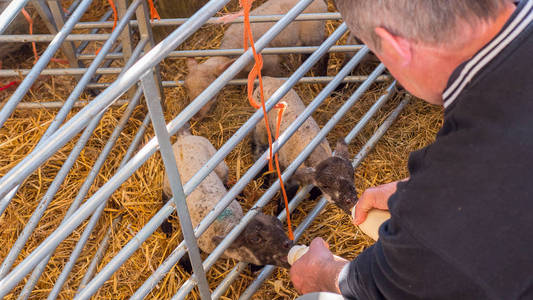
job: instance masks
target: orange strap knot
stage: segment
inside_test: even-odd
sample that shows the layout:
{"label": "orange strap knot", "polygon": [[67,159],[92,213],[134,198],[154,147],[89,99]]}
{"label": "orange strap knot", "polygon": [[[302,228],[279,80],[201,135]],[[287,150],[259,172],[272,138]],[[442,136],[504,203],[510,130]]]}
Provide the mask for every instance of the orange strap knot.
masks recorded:
{"label": "orange strap knot", "polygon": [[[248,98],[250,105],[256,109],[262,108],[268,137],[270,155],[269,160],[269,167],[270,171],[273,171],[273,161],[275,162],[276,170],[279,180],[286,211],[288,231],[288,235],[291,240],[294,240],[287,197],[279,164],[278,152],[273,157],[272,140],[272,135],[270,129],[265,103],[264,97],[263,82],[261,74],[261,70],[263,66],[263,62],[262,55],[256,52],[250,21],[250,13],[252,4],[254,0],[239,0],[240,5],[243,9],[244,19],[244,49],[248,50],[249,45],[252,49],[253,55],[254,55],[255,63],[248,76],[248,82],[247,86]],[[287,105],[286,103],[282,102],[277,104],[276,104],[274,108],[279,109],[277,119],[276,134],[275,139],[279,138],[282,116]],[[259,81],[260,95],[261,103],[257,103],[253,98],[253,92],[254,82],[257,77]]]}
{"label": "orange strap knot", "polygon": [[159,20],[161,19],[153,2],[153,0],[148,0],[149,5],[150,9],[151,20],[153,21],[155,17],[156,18]]}

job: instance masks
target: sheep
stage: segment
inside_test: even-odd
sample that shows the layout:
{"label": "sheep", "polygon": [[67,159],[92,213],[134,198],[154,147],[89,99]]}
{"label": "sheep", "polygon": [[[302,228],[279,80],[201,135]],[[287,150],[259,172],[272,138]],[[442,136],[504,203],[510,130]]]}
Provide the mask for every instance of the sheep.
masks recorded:
{"label": "sheep", "polygon": [[[279,151],[279,159],[281,167],[284,169],[291,163],[318,133],[321,129],[313,118],[309,117]],[[287,106],[283,114],[280,129],[280,133],[284,132],[304,110],[305,106],[301,99],[292,88],[279,102],[285,102]],[[299,168],[314,167],[324,160],[331,156],[332,152],[327,140],[323,140]],[[256,156],[262,154],[268,147],[268,135],[264,119],[256,125],[253,136],[256,149]],[[267,101],[284,82],[284,80],[272,77],[263,76],[263,83],[264,97]],[[271,133],[275,133],[277,120],[279,109],[274,107],[268,114],[269,125]],[[253,95],[254,99],[259,103],[260,95],[259,88],[256,88]]]}
{"label": "sheep", "polygon": [[354,169],[352,164],[349,159],[349,154],[347,145],[342,139],[337,142],[335,155],[324,160],[315,167],[309,167],[298,170],[292,178],[301,184],[312,184],[318,187],[329,202],[335,204],[350,216],[351,210],[355,205],[357,201],[357,193],[354,182]]}
{"label": "sheep", "polygon": [[[224,256],[257,265],[270,264],[288,268],[287,255],[292,243],[285,234],[283,225],[277,218],[260,213],[251,221],[231,246],[224,252]],[[181,129],[178,135],[177,141],[173,144],[173,149],[182,182],[186,182],[215,154],[216,150],[212,144],[204,137],[192,135],[189,131]],[[222,161],[186,199],[190,214],[192,223],[194,227],[207,215],[227,192],[224,183],[228,177],[228,166]],[[199,249],[210,254],[222,240],[239,222],[243,216],[243,212],[239,203],[233,200],[229,205],[198,240]],[[165,173],[163,188],[163,196],[168,199],[172,194],[168,178]]]}
{"label": "sheep", "polygon": [[[185,88],[187,89],[190,101],[194,99],[234,62],[234,59],[226,57],[211,57],[203,63],[199,64],[192,58],[187,60],[187,66],[189,71],[185,79]],[[325,21],[307,21],[293,22],[288,26],[270,42],[269,47],[306,46],[315,46],[321,44],[324,40],[326,36],[325,25]],[[285,14],[295,5],[300,1],[298,0],[270,0],[253,10],[250,15]],[[222,49],[235,49],[243,47],[243,24],[232,24],[225,32],[220,47]],[[263,58],[264,63],[262,73],[268,76],[278,76],[284,73],[281,67],[281,55],[264,55]],[[251,27],[253,33],[254,39],[258,39],[274,25],[274,22],[266,22],[262,23],[252,23]],[[326,3],[322,0],[315,0],[303,11],[306,13],[323,13],[328,11]],[[210,110],[216,100],[216,96],[198,112],[194,119],[200,120],[204,118]],[[253,65],[247,65],[238,77],[245,77],[251,69]],[[323,60],[321,64],[325,66]]]}
{"label": "sheep", "polygon": [[[354,183],[354,175],[355,171],[351,162],[347,145],[342,139],[337,142],[335,155],[323,161],[314,168],[310,167],[298,170],[292,179],[303,184],[312,184],[318,187],[322,192],[328,202],[335,204],[351,217],[352,211],[358,201],[357,192]],[[379,226],[392,217],[388,211],[376,209],[372,209],[364,222],[358,225],[359,229],[374,240],[377,241],[379,237]]]}
{"label": "sheep", "polygon": [[[332,152],[327,140],[323,140],[298,169],[290,182],[288,190],[292,189],[295,182],[302,184],[312,183],[317,186],[329,201],[334,203],[349,214],[357,199],[357,195],[354,183],[354,171],[349,159],[347,145],[342,141],[338,141],[336,155],[332,157]],[[284,169],[295,159],[319,132],[320,128],[313,118],[309,117],[279,151],[280,166]],[[296,92],[292,89],[280,100],[287,103],[287,107],[282,117],[280,132],[284,131],[304,110],[305,106]],[[268,144],[266,126],[264,120],[256,125],[253,137],[257,156],[267,150]],[[265,99],[268,99],[283,84],[283,80],[270,77],[263,77]],[[270,128],[272,133],[275,133],[276,122],[279,109],[274,108],[268,114]],[[254,98],[259,102],[259,89],[255,89]]]}

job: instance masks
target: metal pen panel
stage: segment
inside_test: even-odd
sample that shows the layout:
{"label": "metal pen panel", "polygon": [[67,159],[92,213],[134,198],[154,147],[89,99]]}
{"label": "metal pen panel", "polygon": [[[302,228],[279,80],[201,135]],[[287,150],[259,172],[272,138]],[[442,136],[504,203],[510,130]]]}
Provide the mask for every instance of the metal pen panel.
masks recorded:
{"label": "metal pen panel", "polygon": [[[7,207],[22,182],[68,142],[83,132],[35,210],[0,267],[0,297],[4,297],[29,273],[33,270],[18,299],[28,297],[58,245],[90,217],[76,244],[50,292],[47,299],[56,299],[67,281],[82,251],[93,233],[111,195],[159,150],[166,170],[170,176],[173,195],[125,245],[95,274],[110,241],[113,225],[120,223],[121,215],[105,225],[103,238],[79,286],[69,288],[78,291],[75,299],[88,299],[97,293],[119,268],[123,266],[168,217],[177,209],[184,238],[132,295],[131,299],[144,299],[185,254],[189,252],[194,272],[178,289],[173,299],[183,299],[198,285],[201,299],[219,299],[247,267],[247,263],[239,262],[227,273],[218,286],[210,286],[205,274],[259,210],[271,201],[280,188],[278,181],[271,185],[226,237],[202,263],[196,241],[229,204],[248,186],[267,163],[269,152],[265,152],[249,166],[214,207],[194,229],[191,223],[185,199],[246,137],[264,117],[262,110],[251,113],[247,118],[188,182],[181,183],[169,139],[225,87],[247,85],[246,79],[236,77],[253,59],[252,51],[243,49],[175,50],[191,35],[207,24],[222,24],[219,17],[212,17],[230,0],[211,0],[190,18],[149,20],[146,0],[136,0],[127,8],[125,0],[118,0],[119,21],[112,33],[113,22],[107,20],[111,15],[111,9],[97,22],[80,22],[92,0],[75,0],[65,13],[68,18],[64,26],[59,3],[52,1],[55,20],[49,15],[45,21],[47,27],[58,21],[58,35],[0,35],[0,42],[50,42],[42,57],[32,69],[0,70],[0,77],[27,76],[0,112],[0,128],[16,109],[61,108],[34,149],[0,179],[0,215]],[[284,171],[282,176],[286,181],[371,86],[392,80],[381,64],[370,75],[350,74],[370,51],[363,45],[336,45],[349,28],[343,22],[320,45],[304,46],[270,47],[269,43],[293,22],[317,20],[340,20],[340,13],[302,13],[314,0],[300,0],[288,13],[251,16],[251,23],[276,22],[255,44],[259,53],[276,55],[311,54],[289,77],[280,77],[286,81],[265,103],[269,112],[291,89],[300,84],[324,84],[314,98],[273,144],[273,150],[276,154],[313,113],[317,112],[341,83],[355,83],[359,85],[356,90],[322,128],[319,133]],[[67,175],[107,109],[113,105],[128,105],[91,168],[60,225],[15,267],[11,268]],[[163,88],[183,87],[184,80],[161,81],[158,64],[164,60],[164,64],[188,57],[210,57],[233,56],[238,58],[215,81],[166,124],[162,111]],[[140,101],[143,91],[149,111],[129,145],[119,166],[109,179],[82,203],[110,156],[111,151]],[[41,75],[78,77],[78,82],[65,101],[21,102],[36,78]],[[321,57],[328,53],[356,52],[334,76],[304,77]],[[349,143],[361,132],[363,128],[395,92],[396,83],[392,82],[346,135],[345,141]],[[44,68],[58,49],[73,41],[81,42],[75,54],[66,52],[70,62],[89,61],[89,67]],[[355,157],[354,166],[359,164],[394,121],[407,103],[407,98],[389,116]],[[9,23],[28,1],[14,0],[0,18],[0,33],[4,31]],[[296,230],[296,238],[300,237],[324,208],[327,202],[323,197]],[[267,266],[241,295],[241,299],[249,299],[276,267]],[[180,26],[159,44],[153,46],[150,26]],[[288,204],[290,213],[298,208],[313,186],[302,187]],[[150,139],[134,154],[152,121],[156,136]],[[48,14],[45,1],[35,0],[41,15]],[[87,45],[95,45],[95,41],[105,41],[101,50],[96,53]],[[91,100],[79,100],[85,89],[92,89]],[[74,107],[82,108],[68,120],[64,121]],[[227,22],[231,24],[243,23],[242,16]],[[277,217],[284,221],[287,214],[283,210]],[[131,87],[141,83],[135,93]],[[101,75],[107,75],[104,82],[100,82]],[[112,50],[118,38],[120,44]],[[137,40],[137,48],[131,48]]]}
{"label": "metal pen panel", "polygon": [[[215,219],[244,188],[248,183],[267,163],[263,160],[258,160],[226,194],[200,223],[195,229],[195,237],[200,237]],[[284,131],[289,135],[293,135],[303,123],[318,107],[335,88],[341,81],[362,59],[369,49],[365,49],[351,60],[324,89],[306,108],[299,117]],[[131,299],[142,299],[148,294],[163,277],[179,260],[185,253],[183,241],[163,263],[143,284],[135,293]],[[279,101],[284,94],[288,92],[288,88],[284,93],[279,93],[275,101]],[[277,148],[272,150],[276,152]],[[334,37],[331,42],[334,42]]]}
{"label": "metal pen panel", "polygon": [[[43,147],[35,150],[0,179],[0,197],[6,195],[8,191],[21,181],[60,148],[69,140],[82,129],[89,120],[109,105],[124,93],[148,70],[152,68],[201,26],[205,20],[215,13],[226,4],[230,0],[212,0],[195,14],[196,18],[192,18],[173,32],[153,49],[147,53],[134,65],[109,87],[106,92],[99,95],[88,105],[84,108],[59,129],[48,139],[48,143]],[[20,101],[22,89],[27,91],[29,83],[24,85],[24,82],[34,73],[38,73],[44,68],[43,63],[38,62],[32,71],[10,99],[11,104],[8,108],[9,112]],[[0,114],[9,115],[5,112],[7,104],[7,102]],[[86,1],[83,1],[73,14],[74,15]],[[73,17],[64,25],[68,26],[70,21]],[[39,61],[43,60],[44,54]],[[15,99],[18,101],[11,101],[11,99]]]}
{"label": "metal pen panel", "polygon": [[[300,154],[285,170],[282,175],[283,180],[287,181],[296,169],[311,153],[326,136],[326,135],[334,126],[339,120],[351,107],[369,87],[373,82],[375,78],[385,70],[384,64],[380,64],[372,73],[367,81],[360,86],[357,90],[343,105],[327,123],[316,136],[304,149]],[[265,204],[267,204],[279,189],[280,187],[279,181],[276,181],[259,199],[253,207],[244,215],[239,224],[234,227],[208,257],[204,262],[204,269],[210,268],[214,263],[230,245],[244,229],[244,228]],[[182,286],[173,299],[182,299],[191,291],[195,284],[194,280],[188,279]],[[284,141],[288,134],[285,130],[273,144],[273,147],[277,147],[280,141]],[[257,161],[264,161],[265,165],[269,152],[265,152]],[[271,98],[275,97],[275,92]],[[281,87],[278,92],[283,88]]]}
{"label": "metal pen panel", "polygon": [[9,25],[21,11],[24,7],[29,1],[30,0],[13,0],[5,9],[0,16],[0,35],[2,35],[5,31]]}

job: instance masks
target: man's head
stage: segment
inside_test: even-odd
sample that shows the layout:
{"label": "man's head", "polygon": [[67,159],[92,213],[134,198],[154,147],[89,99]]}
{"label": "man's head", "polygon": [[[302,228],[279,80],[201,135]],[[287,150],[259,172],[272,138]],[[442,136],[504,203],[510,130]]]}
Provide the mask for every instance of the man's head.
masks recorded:
{"label": "man's head", "polygon": [[511,0],[470,0],[464,1],[430,0],[336,0],[337,7],[353,34],[366,43],[382,61],[401,84],[414,95],[436,104],[442,104],[441,96],[449,77],[455,68],[474,54],[499,31],[514,9]]}

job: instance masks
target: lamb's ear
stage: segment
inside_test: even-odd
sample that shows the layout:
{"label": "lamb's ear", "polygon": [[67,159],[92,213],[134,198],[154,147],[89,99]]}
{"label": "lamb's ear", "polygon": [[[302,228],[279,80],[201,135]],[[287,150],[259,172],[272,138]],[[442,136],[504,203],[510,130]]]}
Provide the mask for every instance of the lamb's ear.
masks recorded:
{"label": "lamb's ear", "polygon": [[345,143],[344,139],[339,139],[337,142],[335,150],[335,156],[340,157],[346,159],[350,159],[350,156],[347,144]]}
{"label": "lamb's ear", "polygon": [[236,57],[235,59],[230,59],[224,63],[218,66],[217,65],[216,71],[218,75],[222,74],[228,67],[236,61]]}
{"label": "lamb's ear", "polygon": [[291,177],[291,181],[294,181],[299,183],[302,185],[312,184],[316,185],[315,176],[315,169],[311,167],[306,167],[308,168],[302,168],[297,170],[293,176]]}
{"label": "lamb's ear", "polygon": [[187,58],[186,61],[187,69],[188,67],[189,71],[198,65],[198,64],[194,58]]}

